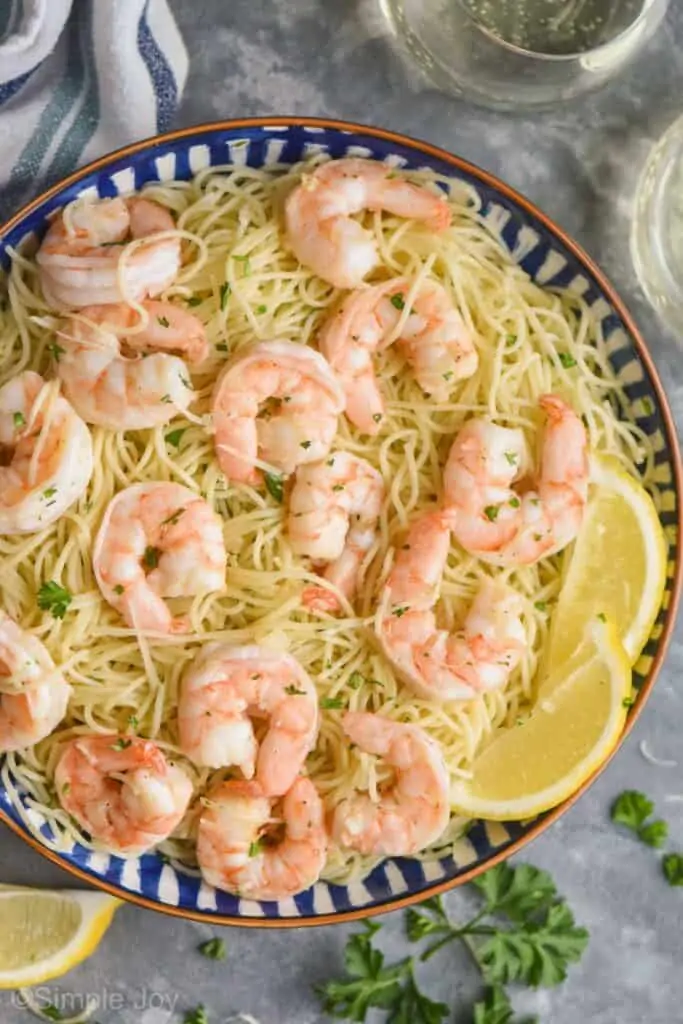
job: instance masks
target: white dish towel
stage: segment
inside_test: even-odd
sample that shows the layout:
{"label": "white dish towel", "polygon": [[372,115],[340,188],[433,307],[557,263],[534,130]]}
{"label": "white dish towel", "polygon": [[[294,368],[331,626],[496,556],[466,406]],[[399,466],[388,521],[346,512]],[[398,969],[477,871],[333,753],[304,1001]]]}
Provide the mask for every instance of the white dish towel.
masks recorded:
{"label": "white dish towel", "polygon": [[85,162],[129,142],[166,130],[172,122],[187,76],[188,55],[166,0],[0,0],[0,220],[9,216],[41,188],[58,180]]}

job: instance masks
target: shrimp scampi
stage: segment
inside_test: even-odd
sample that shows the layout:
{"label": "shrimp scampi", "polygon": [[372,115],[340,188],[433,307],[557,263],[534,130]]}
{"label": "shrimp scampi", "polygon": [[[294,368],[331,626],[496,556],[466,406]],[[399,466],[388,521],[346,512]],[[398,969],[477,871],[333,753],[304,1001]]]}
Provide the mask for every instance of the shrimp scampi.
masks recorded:
{"label": "shrimp scampi", "polygon": [[[139,197],[117,199],[77,200],[60,212],[50,225],[36,256],[43,292],[48,304],[59,309],[78,308],[95,304],[113,304],[158,295],[174,281],[180,269],[181,255],[180,239],[168,233],[175,231],[175,223],[170,212],[155,202]],[[127,252],[127,243],[145,240]]]}
{"label": "shrimp scampi", "polygon": [[[292,656],[256,646],[233,647],[225,644],[209,644],[188,668],[183,677],[178,710],[180,745],[186,755],[198,765],[210,767],[238,766],[247,779],[255,778],[263,790],[264,797],[281,796],[292,786],[317,738],[319,719],[317,692],[309,676]],[[252,719],[268,719],[267,730],[258,744]]]}
{"label": "shrimp scampi", "polygon": [[374,368],[374,357],[386,344],[386,339],[395,340],[411,368],[421,388],[437,402],[447,401],[457,381],[471,377],[478,368],[478,356],[471,333],[444,287],[429,279],[421,283],[396,339],[394,334],[405,309],[405,297],[411,287],[409,279],[397,278],[378,285],[349,293],[323,325],[318,338],[319,347],[341,380],[346,394],[346,416],[364,433],[374,435],[379,431],[385,411],[385,404]]}
{"label": "shrimp scampi", "polygon": [[187,366],[180,353],[191,363],[201,362],[207,356],[209,349],[203,324],[192,314],[170,303],[151,300],[141,304],[147,319],[141,323],[137,310],[124,304],[85,307],[59,330],[59,355],[56,365],[57,373],[71,402],[86,421],[114,430],[131,430],[144,429],[167,423],[179,411],[186,411],[194,397]]}
{"label": "shrimp scampi", "polygon": [[341,385],[324,357],[307,346],[284,340],[275,340],[254,345],[245,352],[240,352],[227,365],[215,385],[212,407],[217,457],[222,470],[230,480],[240,483],[258,484],[262,478],[259,462],[263,461],[277,470],[289,475],[300,465],[317,461],[326,456],[331,447],[337,430],[338,418],[344,407],[344,395]]}
{"label": "shrimp scampi", "polygon": [[205,500],[189,489],[177,484],[160,482],[133,485],[118,493],[108,505],[94,543],[93,564],[96,580],[105,600],[121,613],[129,627],[137,630],[167,633],[184,632],[190,627],[184,618],[174,618],[164,598],[192,596],[222,589],[225,583],[226,553],[220,519]]}
{"label": "shrimp scampi", "polygon": [[88,428],[68,401],[60,394],[58,382],[47,382],[37,373],[26,370],[0,387],[0,534],[20,534],[38,531],[55,522],[85,491],[93,471],[93,446]]}
{"label": "shrimp scampi", "polygon": [[351,217],[364,211],[381,211],[422,222],[433,231],[439,232],[448,227],[451,221],[451,212],[445,197],[423,185],[413,184],[400,172],[386,164],[369,160],[351,158],[332,161],[322,164],[303,176],[301,182],[288,196],[285,209],[287,239],[297,259],[326,281],[338,288],[358,288],[379,260],[378,247],[372,233]]}
{"label": "shrimp scampi", "polygon": [[140,855],[166,839],[181,821],[192,795],[192,783],[185,772],[167,759],[158,745],[151,741],[137,737],[125,737],[111,734],[75,737],[65,744],[55,770],[55,786],[61,805],[94,840],[110,851],[129,856]]}
{"label": "shrimp scampi", "polygon": [[71,688],[58,668],[43,643],[36,637],[19,627],[15,621],[0,610],[0,754],[31,746],[48,736],[59,724],[66,714]]}
{"label": "shrimp scampi", "polygon": [[438,629],[434,610],[449,552],[450,534],[448,518],[443,512],[426,514],[413,524],[389,576],[376,621],[377,633],[384,652],[406,684],[421,697],[440,701],[471,699],[481,692],[502,688],[524,653],[526,636],[521,619],[521,599],[511,588],[499,581],[485,580],[476,595],[463,624],[462,634]]}
{"label": "shrimp scampi", "polygon": [[348,739],[363,751],[382,758],[395,770],[395,781],[374,802],[367,793],[357,793],[341,801],[334,810],[332,836],[341,846],[374,856],[410,856],[433,844],[443,833],[449,820],[449,775],[440,747],[423,729],[416,725],[399,723],[368,712],[347,712],[342,718],[342,726]]}
{"label": "shrimp scampi", "polygon": [[[275,900],[294,895],[308,888],[318,880],[325,863],[328,842],[321,800],[313,783],[308,778],[298,777],[282,799],[280,816],[274,814],[274,800],[266,796],[257,782],[224,782],[210,791],[205,801],[206,806],[200,817],[197,844],[197,858],[206,883],[248,899]],[[279,824],[283,833],[280,839],[272,829]]]}
{"label": "shrimp scampi", "polygon": [[[365,460],[344,451],[337,451],[321,462],[302,467],[297,472],[289,502],[288,533],[291,547],[296,554],[310,557],[314,563],[327,563],[322,576],[350,601],[356,592],[363,559],[374,543],[385,490],[381,474]],[[307,609],[335,612],[340,609],[336,594],[322,586],[313,585],[303,589],[302,602]]]}
{"label": "shrimp scampi", "polygon": [[504,566],[529,565],[560,551],[576,538],[582,523],[588,496],[589,468],[586,431],[580,417],[564,400],[554,394],[540,397],[539,403],[547,418],[542,446],[540,471],[536,487],[522,487],[518,493],[512,488],[517,481],[524,485],[531,464],[524,433],[519,429],[504,428],[485,419],[475,418],[465,423],[452,445],[444,473],[444,489],[454,535],[465,550],[488,562]]}

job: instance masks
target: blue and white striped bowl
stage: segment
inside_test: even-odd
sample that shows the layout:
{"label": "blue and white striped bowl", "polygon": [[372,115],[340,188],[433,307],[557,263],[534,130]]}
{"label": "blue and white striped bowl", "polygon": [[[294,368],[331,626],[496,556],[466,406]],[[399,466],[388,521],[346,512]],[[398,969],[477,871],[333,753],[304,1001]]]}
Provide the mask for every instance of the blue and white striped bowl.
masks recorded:
{"label": "blue and white striped bowl", "polygon": [[[227,164],[257,166],[295,162],[321,152],[333,157],[362,156],[386,161],[397,167],[428,168],[474,186],[481,197],[483,216],[495,223],[512,255],[534,279],[545,286],[568,288],[583,296],[601,322],[613,366],[623,384],[634,416],[654,442],[662,506],[661,515],[670,549],[666,594],[649,642],[634,672],[640,694],[630,715],[628,731],[653,686],[670,635],[681,584],[680,531],[680,457],[675,429],[663,390],[642,338],[612,287],[585,253],[542,213],[500,181],[442,150],[392,133],[356,125],[316,119],[274,118],[224,122],[175,132],[125,148],[82,169],[29,204],[0,229],[0,266],[9,264],[7,248],[19,246],[27,236],[44,232],[49,214],[81,195],[108,197],[138,189],[149,182],[188,178],[208,166]],[[531,823],[478,823],[447,857],[429,864],[410,859],[388,859],[363,881],[347,885],[319,883],[299,896],[275,902],[254,902],[240,899],[205,885],[197,874],[152,854],[129,860],[93,852],[77,844],[71,850],[56,854],[27,831],[7,793],[0,788],[0,818],[34,847],[78,877],[125,899],[173,914],[231,924],[279,927],[323,923],[367,916],[414,902],[459,884],[520,848],[562,814],[583,790],[556,809]],[[49,826],[36,818],[39,831],[49,840]]]}

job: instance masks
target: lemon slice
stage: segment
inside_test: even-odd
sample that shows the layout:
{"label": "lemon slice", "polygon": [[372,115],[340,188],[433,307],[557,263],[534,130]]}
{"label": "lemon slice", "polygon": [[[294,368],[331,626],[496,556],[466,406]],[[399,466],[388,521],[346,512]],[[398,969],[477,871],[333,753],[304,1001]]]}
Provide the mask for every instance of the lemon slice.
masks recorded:
{"label": "lemon slice", "polygon": [[572,794],[598,768],[615,746],[624,726],[626,711],[624,704],[631,688],[631,667],[613,624],[596,619],[587,627],[582,653],[566,663],[564,673],[557,671],[539,690],[539,696],[529,717],[513,727],[499,732],[474,762],[472,779],[465,781],[458,780],[451,788],[451,803],[455,812],[472,817],[494,820],[525,820],[553,807]]}
{"label": "lemon slice", "polygon": [[91,954],[97,947],[121,901],[109,895],[95,892],[38,890],[2,886],[0,893],[0,990],[31,986],[64,974]]}
{"label": "lemon slice", "polygon": [[592,457],[590,477],[595,489],[588,505],[585,520],[565,576],[561,593],[552,621],[547,665],[554,668],[574,653],[583,636],[586,623],[601,612],[617,625],[622,644],[632,664],[636,661],[650,634],[662,601],[667,567],[667,548],[662,527],[652,499],[636,479],[629,475],[615,457],[601,455]]}

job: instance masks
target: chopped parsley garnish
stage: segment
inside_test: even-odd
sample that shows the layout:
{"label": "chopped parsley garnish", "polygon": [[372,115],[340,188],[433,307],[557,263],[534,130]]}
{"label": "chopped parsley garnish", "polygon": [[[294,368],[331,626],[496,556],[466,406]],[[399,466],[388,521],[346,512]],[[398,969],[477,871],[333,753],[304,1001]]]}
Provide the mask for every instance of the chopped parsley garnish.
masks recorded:
{"label": "chopped parsley garnish", "polygon": [[157,567],[161,553],[160,549],[152,546],[147,546],[145,549],[142,560],[143,564],[146,568],[153,569]]}
{"label": "chopped parsley garnish", "polygon": [[128,719],[128,724],[133,728],[137,728],[138,724],[138,720],[137,716],[133,715],[130,715]]}
{"label": "chopped parsley garnish", "polygon": [[383,417],[382,413],[375,413],[372,418],[375,423],[380,423]]}
{"label": "chopped parsley garnish", "polygon": [[573,367],[577,365],[576,360],[570,353],[564,352],[559,352],[558,355],[559,360],[564,369],[568,369]]}
{"label": "chopped parsley garnish", "polygon": [[283,475],[266,472],[264,475],[265,484],[268,492],[274,500],[281,504],[284,496],[284,480]]}
{"label": "chopped parsley garnish", "polygon": [[233,255],[234,260],[243,264],[243,272],[245,277],[250,276],[251,272],[251,268],[250,257],[246,255]]}
{"label": "chopped parsley garnish", "polygon": [[57,488],[53,486],[48,488],[42,492],[42,497],[46,499],[52,498],[57,492]]}
{"label": "chopped parsley garnish", "polygon": [[507,451],[504,453],[508,464],[512,465],[516,465],[518,460],[518,454],[513,451]]}
{"label": "chopped parsley garnish", "polygon": [[13,423],[16,428],[24,426],[26,422],[24,415],[19,411],[13,413]]}
{"label": "chopped parsley garnish", "polygon": [[262,847],[262,843],[259,841],[255,841],[250,844],[248,851],[249,857],[253,857],[257,856],[261,853]]}
{"label": "chopped parsley garnish", "polygon": [[540,612],[545,612],[547,609],[547,602],[543,601],[535,601],[534,604],[534,608]]}
{"label": "chopped parsley garnish", "polygon": [[320,707],[325,710],[343,709],[346,705],[345,699],[339,697],[322,697],[320,700]]}
{"label": "chopped parsley garnish", "polygon": [[157,321],[161,327],[168,328],[170,324],[169,320],[163,316],[157,316]]}
{"label": "chopped parsley garnish", "polygon": [[170,404],[172,400],[171,401],[171,397],[167,394],[160,399],[161,402],[166,404]]}
{"label": "chopped parsley garnish", "polygon": [[514,497],[510,499],[508,503],[510,507],[515,508],[519,508],[521,503],[519,499],[516,497]]}
{"label": "chopped parsley garnish", "polygon": [[55,361],[59,363],[61,355],[65,353],[66,350],[56,342],[51,342],[53,343],[48,344],[47,349]]}
{"label": "chopped parsley garnish", "polygon": [[73,599],[73,596],[68,589],[63,587],[54,581],[47,581],[42,584],[38,592],[37,599],[38,605],[41,610],[50,611],[54,618],[63,619],[66,612]]}
{"label": "chopped parsley garnish", "polygon": [[113,587],[113,589],[115,594],[119,595],[119,596],[123,594],[125,589],[123,585],[119,584],[118,584]]}
{"label": "chopped parsley garnish", "polygon": [[129,748],[132,744],[132,740],[121,737],[113,744],[112,743],[112,748],[114,751],[121,752]]}
{"label": "chopped parsley garnish", "polygon": [[496,505],[489,505],[484,508],[484,514],[490,522],[495,522],[499,516],[500,507]]}
{"label": "chopped parsley garnish", "polygon": [[512,347],[517,341],[517,334],[508,334],[506,337],[506,347]]}
{"label": "chopped parsley garnish", "polygon": [[223,312],[226,308],[228,299],[231,293],[231,287],[229,282],[224,282],[220,287],[219,291],[220,303],[220,308]]}
{"label": "chopped parsley garnish", "polygon": [[208,940],[202,943],[197,947],[199,952],[204,956],[212,960],[224,960],[226,957],[226,949],[224,940],[216,937]]}
{"label": "chopped parsley garnish", "polygon": [[349,678],[348,683],[349,687],[355,690],[359,689],[365,681],[365,677],[358,671],[354,671]]}
{"label": "chopped parsley garnish", "polygon": [[333,493],[334,492],[339,492],[344,490],[345,489],[344,485],[340,484],[334,484],[332,488]]}
{"label": "chopped parsley garnish", "polygon": [[179,508],[168,517],[162,521],[161,525],[175,525],[186,510],[186,508],[184,507]]}
{"label": "chopped parsley garnish", "polygon": [[633,706],[635,702],[633,697],[627,697],[622,700],[622,706],[625,708],[629,708]]}
{"label": "chopped parsley garnish", "polygon": [[296,684],[289,684],[284,688],[284,692],[288,695],[292,696],[299,695],[306,695],[306,691],[302,689],[297,688]]}
{"label": "chopped parsley garnish", "polygon": [[174,447],[178,448],[181,440],[187,428],[177,428],[165,435],[165,440]]}
{"label": "chopped parsley garnish", "polygon": [[259,315],[264,314],[267,312],[267,305],[263,304],[262,304],[258,306],[257,305],[255,313]]}
{"label": "chopped parsley garnish", "polygon": [[392,614],[396,617],[401,618],[408,610],[408,606],[402,606],[404,607],[399,607],[393,610]]}
{"label": "chopped parsley garnish", "polygon": [[597,614],[597,619],[603,623],[606,623],[606,615],[602,612]]}
{"label": "chopped parsley garnish", "polygon": [[402,293],[397,293],[390,298],[391,305],[398,310],[401,311],[404,309],[405,305],[404,297]]}
{"label": "chopped parsley garnish", "polygon": [[309,439],[304,441],[300,442],[300,446],[304,449],[307,449],[311,447],[312,443]]}
{"label": "chopped parsley garnish", "polygon": [[191,296],[187,301],[187,305],[193,308],[198,306],[202,304],[203,299],[198,296]]}
{"label": "chopped parsley garnish", "polygon": [[449,381],[450,381],[454,374],[453,371],[447,371],[442,374],[443,379],[448,382]]}

